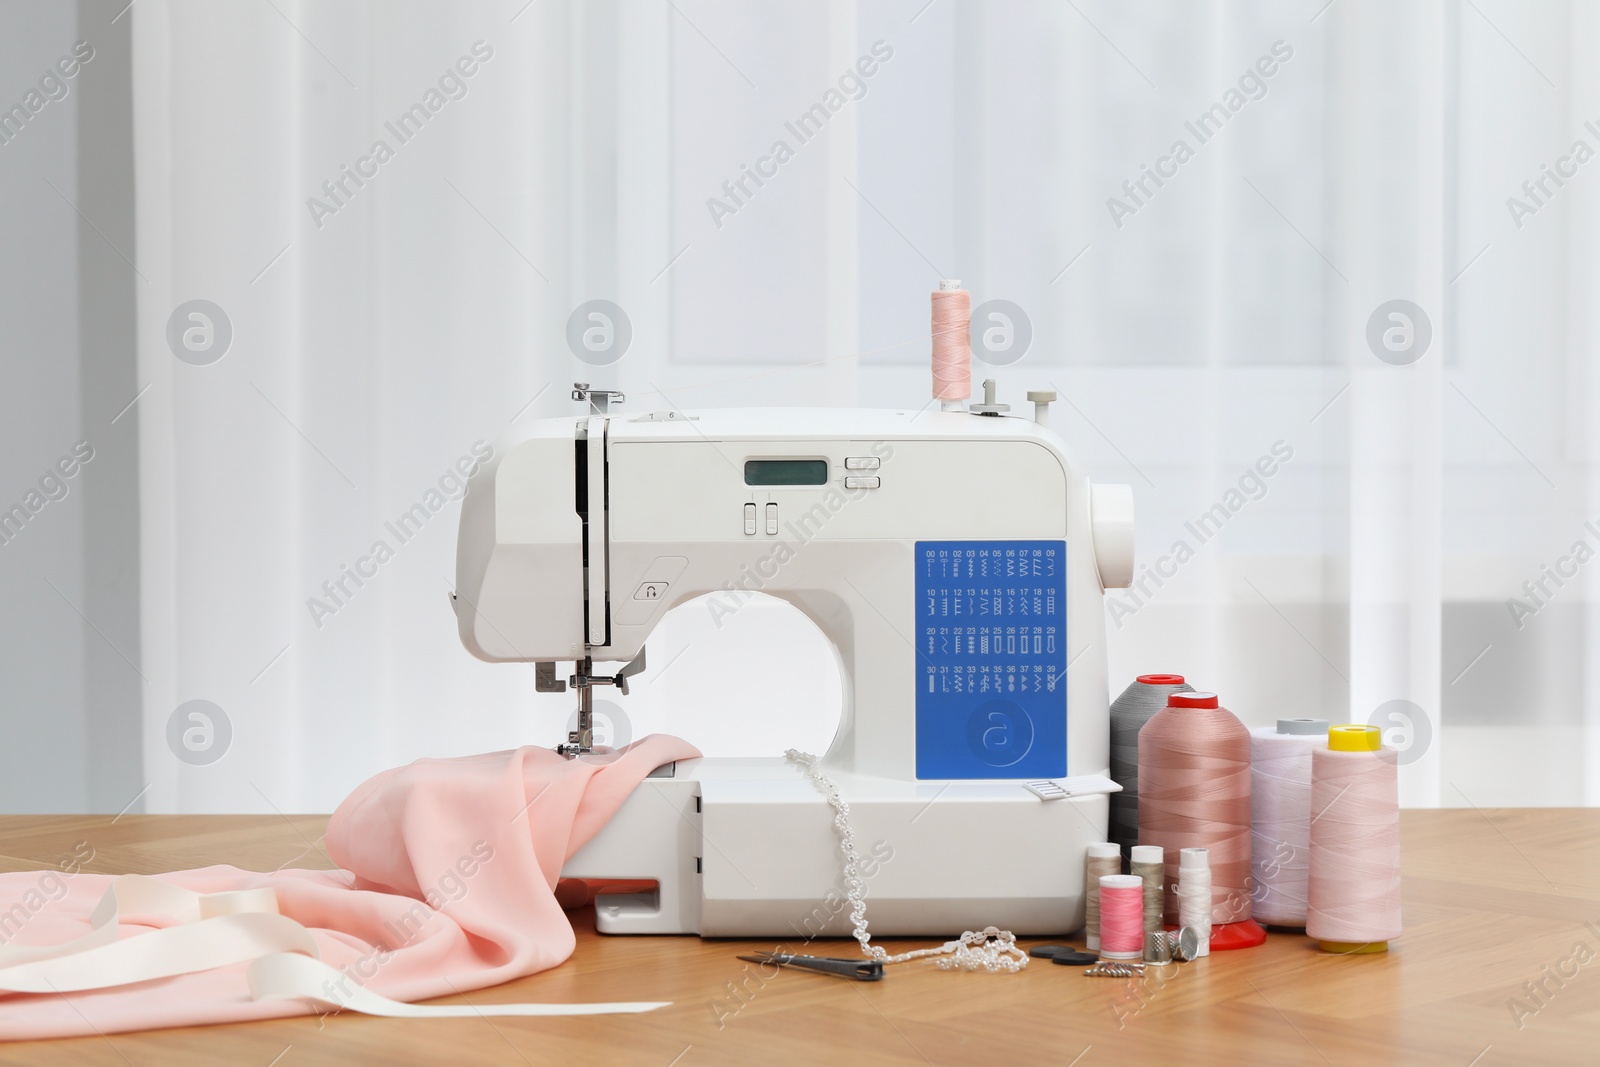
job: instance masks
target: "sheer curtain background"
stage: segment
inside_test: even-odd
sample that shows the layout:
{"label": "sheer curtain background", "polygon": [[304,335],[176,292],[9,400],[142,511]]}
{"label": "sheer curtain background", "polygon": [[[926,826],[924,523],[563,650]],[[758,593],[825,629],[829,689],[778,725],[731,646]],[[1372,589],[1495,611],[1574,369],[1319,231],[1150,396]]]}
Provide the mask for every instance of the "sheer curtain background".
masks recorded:
{"label": "sheer curtain background", "polygon": [[[927,397],[928,293],[942,276],[1021,309],[1032,335],[1022,359],[974,367],[1019,411],[1027,388],[1056,388],[1055,424],[1097,480],[1133,484],[1143,588],[1108,596],[1111,677],[1177,670],[1256,726],[1286,715],[1381,723],[1406,750],[1402,798],[1411,805],[1550,805],[1600,802],[1593,555],[1598,549],[1593,302],[1600,108],[1593,62],[1600,14],[1580,3],[1142,3],[615,0],[432,4],[138,2],[130,19],[138,342],[137,429],[139,575],[136,685],[144,749],[116,753],[144,811],[326,811],[371,772],[413,759],[559,739],[571,701],[534,693],[532,667],[481,664],[461,649],[449,610],[458,504],[451,500],[401,544],[386,528],[513,422],[571,413],[574,379],[626,392],[625,411],[736,405],[922,406]],[[703,603],[679,609],[650,644],[650,670],[607,722],[618,738],[667,729],[718,755],[826,745],[837,716],[837,674],[810,623],[773,601],[717,625]],[[609,366],[579,360],[565,338],[575,308],[603,298],[626,311],[632,342]],[[167,322],[188,300],[212,301],[232,326],[227,353],[209,364],[175,358]],[[381,538],[394,555],[330,613],[307,607]],[[1384,348],[1390,302],[1409,301],[1412,347]],[[408,139],[388,128],[433,90],[440,104]],[[197,706],[212,719],[211,750],[184,748]],[[793,125],[820,102],[828,117],[805,139]],[[345,166],[376,171],[332,198]],[[111,758],[92,730],[74,759]],[[954,490],[952,507],[984,506],[975,485]],[[362,164],[380,138],[393,158]]]}

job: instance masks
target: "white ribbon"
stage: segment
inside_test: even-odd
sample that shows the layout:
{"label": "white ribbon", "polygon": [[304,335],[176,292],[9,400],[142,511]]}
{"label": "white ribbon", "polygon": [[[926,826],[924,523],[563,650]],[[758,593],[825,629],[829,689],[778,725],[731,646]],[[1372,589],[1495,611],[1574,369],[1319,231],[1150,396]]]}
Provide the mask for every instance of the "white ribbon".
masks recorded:
{"label": "white ribbon", "polygon": [[340,984],[346,980],[345,974],[318,960],[295,954],[283,953],[261,957],[248,968],[247,976],[252,994],[257,1000],[292,998],[307,999],[370,1015],[400,1018],[450,1018],[480,1016],[545,1016],[641,1013],[667,1006],[672,1002],[622,1002],[571,1004],[538,1003],[424,1006],[395,1001],[356,985],[348,994],[341,994]]}
{"label": "white ribbon", "polygon": [[41,946],[0,945],[0,975],[19,965],[62,957],[118,942],[120,921],[129,915],[163,917],[176,923],[189,923],[217,916],[242,913],[278,913],[276,894],[269,888],[209,894],[200,894],[150,877],[130,875],[116,878],[92,913],[90,932],[72,941],[57,945]]}
{"label": "white ribbon", "polygon": [[[647,1012],[671,1002],[634,1002],[570,1004],[499,1004],[475,1006],[417,1006],[394,1001],[358,986],[344,994],[348,976],[322,962],[310,930],[280,913],[276,894],[270,887],[203,895],[148,876],[127,875],[116,878],[92,913],[90,932],[71,941],[51,946],[0,945],[0,995],[10,992],[43,993],[103,989],[248,962],[247,981],[255,999],[307,999],[371,1015],[414,1018],[477,1016],[554,1016]],[[164,920],[173,925],[121,939],[121,921],[129,917]]]}

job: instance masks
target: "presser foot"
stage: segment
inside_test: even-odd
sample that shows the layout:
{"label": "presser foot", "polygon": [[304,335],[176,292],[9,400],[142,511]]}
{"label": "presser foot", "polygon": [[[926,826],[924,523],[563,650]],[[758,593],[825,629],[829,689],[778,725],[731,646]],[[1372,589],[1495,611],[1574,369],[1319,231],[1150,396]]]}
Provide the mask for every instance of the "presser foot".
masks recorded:
{"label": "presser foot", "polygon": [[592,730],[572,731],[567,742],[555,746],[555,751],[559,754],[570,759],[591,753],[593,738]]}
{"label": "presser foot", "polygon": [[539,666],[539,683],[541,691],[562,692],[568,684],[578,694],[578,729],[569,732],[568,741],[556,746],[554,751],[568,759],[590,754],[593,750],[593,687],[597,685],[613,685],[625,696],[629,691],[629,677],[642,671],[646,663],[645,649],[641,647],[637,656],[613,676],[594,675],[592,668],[592,661],[587,657],[577,662],[575,672],[564,686],[554,680],[554,664]]}

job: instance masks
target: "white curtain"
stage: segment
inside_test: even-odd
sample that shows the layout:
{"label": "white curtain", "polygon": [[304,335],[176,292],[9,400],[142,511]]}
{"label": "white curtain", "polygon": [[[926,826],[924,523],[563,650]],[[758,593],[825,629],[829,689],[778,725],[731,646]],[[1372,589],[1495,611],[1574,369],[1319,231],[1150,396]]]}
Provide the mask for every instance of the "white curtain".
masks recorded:
{"label": "white curtain", "polygon": [[[407,760],[560,738],[569,701],[533,693],[531,668],[477,663],[460,648],[448,610],[455,532],[451,469],[515,421],[571,413],[571,381],[624,390],[627,410],[726,405],[920,406],[927,398],[928,292],[944,276],[1023,310],[1032,344],[975,367],[1020,411],[1026,388],[1057,388],[1056,424],[1097,479],[1135,485],[1143,584],[1109,599],[1111,677],[1179,670],[1255,725],[1293,714],[1383,723],[1407,751],[1405,802],[1420,805],[1576,804],[1600,801],[1590,576],[1572,554],[1593,508],[1592,243],[1600,165],[1572,162],[1576,140],[1600,150],[1592,64],[1597,16],[1584,4],[1156,3],[548,0],[442,5],[142,1],[133,8],[140,333],[144,707],[149,810],[326,811],[367,774]],[[837,714],[837,680],[810,624],[774,603],[717,628],[702,605],[682,608],[650,646],[651,673],[612,713],[619,734],[673,730],[714,754],[825,746]],[[617,303],[632,325],[629,350],[609,366],[580,360],[567,343],[568,316],[591,299]],[[183,308],[196,299],[221,308],[233,333],[226,354],[175,356],[168,321],[205,331]],[[344,575],[382,540],[393,551],[360,586]],[[385,526],[420,502],[431,516],[403,543]]]}

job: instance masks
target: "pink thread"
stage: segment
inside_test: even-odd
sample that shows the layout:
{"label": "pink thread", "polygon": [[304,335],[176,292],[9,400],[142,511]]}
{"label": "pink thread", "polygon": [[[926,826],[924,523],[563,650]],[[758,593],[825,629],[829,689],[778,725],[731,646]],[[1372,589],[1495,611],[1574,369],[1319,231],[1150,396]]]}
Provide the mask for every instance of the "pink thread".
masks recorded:
{"label": "pink thread", "polygon": [[1100,879],[1100,956],[1110,959],[1137,959],[1143,956],[1143,879],[1132,875],[1105,875]]}
{"label": "pink thread", "polygon": [[943,281],[940,290],[932,292],[932,395],[934,400],[963,401],[971,395],[970,370],[970,297],[968,292],[960,287],[959,281]]}
{"label": "pink thread", "polygon": [[1391,940],[1401,934],[1400,851],[1397,763],[1395,750],[1386,747],[1376,751],[1339,751],[1323,748],[1313,752],[1307,935],[1321,941],[1371,944]]}
{"label": "pink thread", "polygon": [[1139,733],[1139,844],[1160,845],[1166,850],[1164,915],[1167,925],[1179,924],[1178,871],[1181,849],[1208,848],[1212,875],[1212,919],[1214,924],[1238,922],[1251,918],[1251,895],[1248,888],[1251,848],[1250,731],[1210,693],[1176,692],[1168,696],[1168,706],[1152,716]]}

